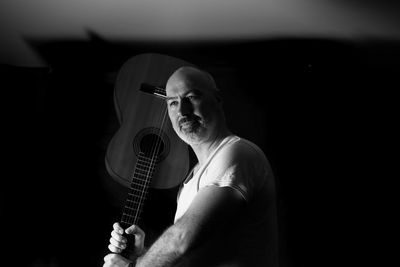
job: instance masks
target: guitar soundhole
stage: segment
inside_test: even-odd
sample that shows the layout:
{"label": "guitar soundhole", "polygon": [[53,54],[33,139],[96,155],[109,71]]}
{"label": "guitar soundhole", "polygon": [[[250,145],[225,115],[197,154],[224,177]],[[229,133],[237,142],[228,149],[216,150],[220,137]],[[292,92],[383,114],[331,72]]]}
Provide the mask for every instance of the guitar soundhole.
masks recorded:
{"label": "guitar soundhole", "polygon": [[168,138],[166,134],[160,129],[155,127],[149,127],[141,130],[135,137],[133,143],[133,148],[136,155],[138,156],[140,152],[144,153],[146,157],[152,158],[157,155],[157,162],[164,160],[167,156],[169,152],[170,147],[170,143]]}
{"label": "guitar soundhole", "polygon": [[158,158],[158,156],[161,155],[164,149],[164,144],[160,137],[156,134],[148,134],[144,136],[143,136],[140,143],[140,151],[144,153],[146,157],[153,157],[155,154]]}

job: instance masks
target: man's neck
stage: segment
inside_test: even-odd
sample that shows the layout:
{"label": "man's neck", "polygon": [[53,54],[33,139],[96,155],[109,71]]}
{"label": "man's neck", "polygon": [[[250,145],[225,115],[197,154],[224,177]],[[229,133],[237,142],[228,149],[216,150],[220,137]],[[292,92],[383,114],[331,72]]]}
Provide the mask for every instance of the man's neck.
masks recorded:
{"label": "man's neck", "polygon": [[199,166],[202,166],[209,156],[220,144],[225,138],[231,134],[230,130],[225,129],[224,130],[219,132],[218,135],[213,138],[209,141],[199,144],[195,145],[191,145],[192,148],[194,152],[195,153],[199,163]]}

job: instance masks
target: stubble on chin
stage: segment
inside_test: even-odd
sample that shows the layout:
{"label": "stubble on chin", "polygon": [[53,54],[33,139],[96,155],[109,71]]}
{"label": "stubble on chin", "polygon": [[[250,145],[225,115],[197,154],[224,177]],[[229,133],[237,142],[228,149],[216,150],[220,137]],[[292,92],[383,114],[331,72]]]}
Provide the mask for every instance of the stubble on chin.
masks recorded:
{"label": "stubble on chin", "polygon": [[200,143],[202,134],[202,129],[203,129],[201,125],[196,125],[196,126],[185,128],[179,128],[179,135],[182,140],[189,145],[196,144]]}

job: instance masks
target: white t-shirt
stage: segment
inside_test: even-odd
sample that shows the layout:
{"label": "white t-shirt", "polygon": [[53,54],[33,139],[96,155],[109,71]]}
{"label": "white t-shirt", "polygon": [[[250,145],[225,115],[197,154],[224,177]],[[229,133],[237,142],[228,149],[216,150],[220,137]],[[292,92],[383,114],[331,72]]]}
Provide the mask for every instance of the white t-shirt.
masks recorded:
{"label": "white t-shirt", "polygon": [[245,214],[231,223],[234,230],[226,228],[226,232],[211,237],[206,245],[189,254],[182,266],[247,266],[277,266],[278,253],[277,248],[277,227],[275,189],[274,178],[269,163],[264,154],[256,145],[247,140],[232,135],[225,138],[221,143],[210,155],[194,176],[190,173],[184,182],[179,193],[175,221],[179,219],[186,211],[199,190],[208,186],[230,187],[240,192],[246,202]]}

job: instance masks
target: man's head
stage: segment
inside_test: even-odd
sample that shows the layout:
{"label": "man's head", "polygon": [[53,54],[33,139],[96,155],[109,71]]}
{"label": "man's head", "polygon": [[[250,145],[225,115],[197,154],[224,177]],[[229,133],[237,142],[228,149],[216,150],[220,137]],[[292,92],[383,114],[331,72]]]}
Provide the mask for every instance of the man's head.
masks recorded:
{"label": "man's head", "polygon": [[215,82],[211,75],[203,71],[193,67],[181,67],[172,74],[167,83],[166,89],[168,112],[174,129],[180,138],[190,145],[194,144],[198,144],[209,141],[217,136],[219,131],[225,127],[225,122],[220,99]]}

